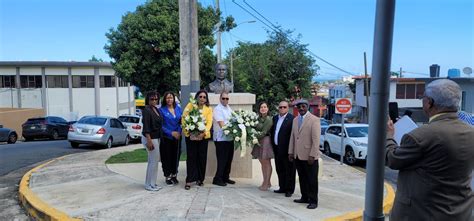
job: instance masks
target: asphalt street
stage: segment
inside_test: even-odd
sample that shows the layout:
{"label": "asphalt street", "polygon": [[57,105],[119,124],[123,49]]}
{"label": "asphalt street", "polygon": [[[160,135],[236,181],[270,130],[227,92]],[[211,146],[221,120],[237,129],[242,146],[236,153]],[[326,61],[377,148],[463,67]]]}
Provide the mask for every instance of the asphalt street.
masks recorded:
{"label": "asphalt street", "polygon": [[95,146],[80,146],[80,148],[74,149],[72,148],[67,140],[60,140],[54,141],[47,140],[43,141],[19,142],[13,144],[8,144],[4,143],[0,144],[0,177],[10,172],[36,163],[54,158],[69,154],[88,151],[96,150],[100,148]]}
{"label": "asphalt street", "polygon": [[80,146],[80,148],[75,149],[71,148],[67,140],[59,140],[55,141],[43,140],[45,141],[18,142],[15,144],[0,143],[0,220],[29,220],[24,211],[18,204],[18,185],[22,177],[27,171],[40,164],[54,158],[69,154],[96,150],[101,148],[94,146]]}

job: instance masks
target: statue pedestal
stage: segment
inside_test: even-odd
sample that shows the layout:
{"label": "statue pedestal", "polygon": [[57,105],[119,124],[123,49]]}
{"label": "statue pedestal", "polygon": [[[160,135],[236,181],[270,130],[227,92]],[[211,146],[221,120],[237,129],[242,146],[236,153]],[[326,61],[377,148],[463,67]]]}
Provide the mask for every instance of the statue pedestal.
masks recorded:
{"label": "statue pedestal", "polygon": [[[246,154],[242,157],[239,149],[235,151],[231,169],[230,178],[252,178],[252,158],[251,154],[252,148],[247,148]],[[229,93],[229,104],[233,111],[240,109],[252,111],[253,106],[256,102],[256,97],[254,94],[246,93]],[[214,142],[211,140],[208,145],[207,165],[206,170],[206,177],[214,177],[216,170],[217,166],[216,151]],[[210,93],[208,95],[212,109],[220,103],[219,94]]]}

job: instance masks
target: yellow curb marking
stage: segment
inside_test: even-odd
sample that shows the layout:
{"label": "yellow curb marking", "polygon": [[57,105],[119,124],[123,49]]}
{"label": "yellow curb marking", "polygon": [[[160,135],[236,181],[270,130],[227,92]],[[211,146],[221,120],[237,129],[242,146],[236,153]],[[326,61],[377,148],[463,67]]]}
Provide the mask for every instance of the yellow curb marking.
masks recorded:
{"label": "yellow curb marking", "polygon": [[68,216],[67,214],[52,207],[40,199],[29,187],[29,183],[31,176],[31,174],[51,163],[57,160],[64,158],[64,156],[52,160],[48,162],[38,166],[27,172],[22,178],[19,189],[19,198],[23,206],[29,214],[38,220],[72,220],[76,221],[82,219],[73,218]]}
{"label": "yellow curb marking", "polygon": [[[363,219],[363,210],[358,210],[356,211],[350,212],[342,215],[325,219],[327,221],[338,221],[343,220],[358,221],[362,221]],[[387,192],[386,196],[383,201],[383,210],[384,214],[388,214],[390,211],[393,205],[394,197],[395,196],[394,191],[390,184],[386,183],[384,183],[385,189],[386,187]]]}

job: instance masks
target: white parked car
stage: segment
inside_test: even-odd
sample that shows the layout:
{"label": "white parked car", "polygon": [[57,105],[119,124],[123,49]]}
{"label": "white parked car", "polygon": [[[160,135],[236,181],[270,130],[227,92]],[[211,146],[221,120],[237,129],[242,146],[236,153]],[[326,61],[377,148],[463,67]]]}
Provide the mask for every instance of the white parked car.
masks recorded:
{"label": "white parked car", "polygon": [[344,135],[343,156],[345,162],[350,165],[354,165],[357,161],[362,160],[366,161],[368,138],[368,124],[345,124],[345,130],[342,134],[341,129],[341,124],[331,124],[326,130],[323,148],[323,152],[327,155],[336,154],[341,156],[341,135]]}
{"label": "white parked car", "polygon": [[142,123],[141,117],[137,115],[123,115],[118,117],[118,119],[126,126],[128,131],[131,138],[132,139],[136,141],[141,139],[142,133],[143,124]]}

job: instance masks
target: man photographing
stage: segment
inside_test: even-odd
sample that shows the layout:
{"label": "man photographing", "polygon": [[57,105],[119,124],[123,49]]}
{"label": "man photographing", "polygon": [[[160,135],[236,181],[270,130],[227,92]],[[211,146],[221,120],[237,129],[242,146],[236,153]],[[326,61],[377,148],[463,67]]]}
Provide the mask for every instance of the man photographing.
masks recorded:
{"label": "man photographing", "polygon": [[390,218],[390,220],[441,220],[446,221],[453,220],[470,220],[474,201],[470,185],[474,163],[474,129],[458,119],[457,112],[461,97],[461,88],[454,82],[447,79],[440,79],[427,84],[422,100],[423,110],[429,118],[429,123],[418,128],[404,135],[399,146],[393,138],[395,130],[392,122],[389,120],[387,127],[386,165],[393,169],[399,170],[396,195]]}

